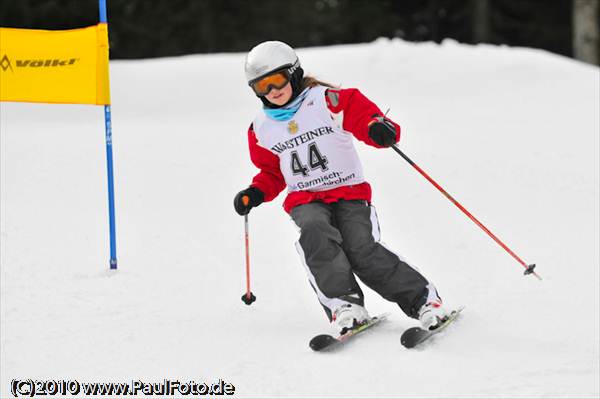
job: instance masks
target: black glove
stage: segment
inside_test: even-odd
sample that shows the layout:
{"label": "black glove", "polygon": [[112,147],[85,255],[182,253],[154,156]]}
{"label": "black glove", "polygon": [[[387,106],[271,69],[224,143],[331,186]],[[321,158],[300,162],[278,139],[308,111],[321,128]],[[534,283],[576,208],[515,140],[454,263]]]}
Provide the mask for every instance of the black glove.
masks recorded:
{"label": "black glove", "polygon": [[[246,189],[241,191],[235,196],[234,201],[234,207],[237,213],[241,215],[245,215],[249,213],[250,209],[259,205],[264,201],[264,194],[258,189],[254,187],[250,187]],[[244,202],[244,197],[249,198]]]}
{"label": "black glove", "polygon": [[374,142],[380,146],[384,147],[388,147],[396,143],[396,132],[394,124],[388,120],[383,117],[376,117],[373,121],[369,126],[369,136]]}

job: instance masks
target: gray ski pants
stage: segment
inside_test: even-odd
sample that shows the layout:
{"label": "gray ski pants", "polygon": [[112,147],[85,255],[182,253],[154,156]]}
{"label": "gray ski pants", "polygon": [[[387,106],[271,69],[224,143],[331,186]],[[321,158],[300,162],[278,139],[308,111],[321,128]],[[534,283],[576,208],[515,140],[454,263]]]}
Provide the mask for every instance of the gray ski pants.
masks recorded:
{"label": "gray ski pants", "polygon": [[367,286],[388,300],[397,303],[408,316],[418,318],[418,310],[428,299],[439,298],[435,287],[412,266],[382,245],[379,239],[379,226],[374,208],[365,201],[357,200],[349,201],[341,200],[331,204],[315,202],[294,207],[291,212],[292,219],[300,229],[300,237],[296,247],[308,274],[309,281],[330,320],[335,309],[344,304],[352,303],[364,306],[364,295],[356,280],[355,275]]}

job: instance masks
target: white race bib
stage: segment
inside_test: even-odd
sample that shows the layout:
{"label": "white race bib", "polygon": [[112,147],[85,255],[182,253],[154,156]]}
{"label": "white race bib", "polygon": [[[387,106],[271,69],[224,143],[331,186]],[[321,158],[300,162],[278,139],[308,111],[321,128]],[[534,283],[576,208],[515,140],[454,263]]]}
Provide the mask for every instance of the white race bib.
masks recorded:
{"label": "white race bib", "polygon": [[274,121],[261,112],[254,122],[254,129],[259,145],[267,149],[279,157],[281,171],[285,179],[289,191],[321,191],[343,186],[359,184],[364,182],[362,167],[354,146],[352,134],[343,130],[333,117],[327,106],[325,98],[326,87],[316,86],[310,90],[293,119],[286,121]]}

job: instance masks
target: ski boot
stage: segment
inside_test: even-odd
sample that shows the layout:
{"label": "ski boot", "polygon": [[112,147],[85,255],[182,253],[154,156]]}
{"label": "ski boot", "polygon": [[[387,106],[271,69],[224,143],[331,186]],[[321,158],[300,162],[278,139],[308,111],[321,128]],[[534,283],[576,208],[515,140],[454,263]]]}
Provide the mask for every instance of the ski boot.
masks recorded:
{"label": "ski boot", "polygon": [[362,306],[348,303],[341,306],[334,311],[332,318],[332,322],[335,322],[340,329],[340,335],[344,334],[350,330],[359,326],[369,320],[370,317],[366,309]]}
{"label": "ski boot", "polygon": [[443,307],[441,300],[433,300],[423,305],[419,311],[419,320],[425,330],[435,330],[441,324],[448,319],[450,315],[448,311]]}

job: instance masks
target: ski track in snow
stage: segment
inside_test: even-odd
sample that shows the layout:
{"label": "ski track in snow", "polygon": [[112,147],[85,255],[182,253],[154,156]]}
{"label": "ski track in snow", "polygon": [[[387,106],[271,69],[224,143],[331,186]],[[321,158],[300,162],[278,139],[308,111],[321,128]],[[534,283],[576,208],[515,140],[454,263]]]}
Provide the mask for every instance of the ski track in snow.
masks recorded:
{"label": "ski track in snow", "polygon": [[393,152],[357,144],[368,181],[372,184],[384,242],[416,265],[435,283],[448,306],[467,305],[459,321],[419,349],[405,350],[399,342],[401,332],[416,323],[365,287],[366,303],[371,314],[393,312],[388,321],[333,354],[316,354],[307,347],[311,336],[332,331],[304,275],[293,246],[298,234],[281,207],[284,195],[250,214],[252,288],[258,301],[248,307],[239,300],[245,289],[243,221],[232,209],[233,194],[248,185],[255,171],[247,154],[246,130],[259,106],[242,77],[244,54],[199,55],[155,60],[111,62],[119,271],[108,272],[108,226],[102,107],[1,103],[1,398],[9,397],[11,379],[77,379],[81,381],[160,381],[164,378],[213,382],[221,378],[235,385],[238,397],[597,397],[599,393],[599,68],[537,50],[482,45],[469,46],[446,40],[441,45],[380,39],[372,43],[298,50],[305,72],[344,87],[358,87],[402,126],[401,149],[526,261],[537,263],[542,282],[521,275],[524,269]]}

